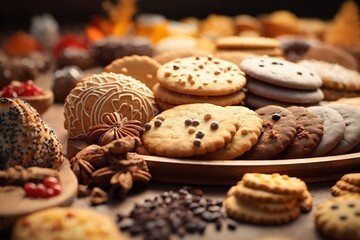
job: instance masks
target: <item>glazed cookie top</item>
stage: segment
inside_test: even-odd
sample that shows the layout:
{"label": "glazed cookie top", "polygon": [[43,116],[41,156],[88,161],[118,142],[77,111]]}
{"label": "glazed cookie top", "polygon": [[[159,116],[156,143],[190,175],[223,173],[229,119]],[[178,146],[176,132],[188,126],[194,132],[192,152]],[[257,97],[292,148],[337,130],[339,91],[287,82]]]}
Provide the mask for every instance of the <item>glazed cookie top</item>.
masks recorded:
{"label": "glazed cookie top", "polygon": [[226,142],[230,141],[236,132],[239,126],[239,120],[233,117],[234,115],[231,111],[219,106],[203,103],[205,104],[193,104],[181,105],[165,111],[158,115],[145,125],[145,131],[142,137],[143,144],[147,150],[160,156],[175,157],[187,157],[204,154],[215,150],[224,146]]}
{"label": "glazed cookie top", "polygon": [[201,96],[218,96],[233,93],[243,88],[246,82],[246,80],[243,73],[236,64],[210,56],[204,57],[193,57],[176,59],[165,64],[160,67],[157,73],[158,80],[161,86],[173,91],[185,94]]}
{"label": "glazed cookie top", "polygon": [[314,72],[309,70],[306,68],[294,63],[278,58],[271,57],[265,56],[260,56],[256,57],[252,56],[247,58],[241,62],[240,66],[241,70],[251,77],[271,84],[289,88],[309,90],[315,90],[319,88],[322,84],[321,78]]}

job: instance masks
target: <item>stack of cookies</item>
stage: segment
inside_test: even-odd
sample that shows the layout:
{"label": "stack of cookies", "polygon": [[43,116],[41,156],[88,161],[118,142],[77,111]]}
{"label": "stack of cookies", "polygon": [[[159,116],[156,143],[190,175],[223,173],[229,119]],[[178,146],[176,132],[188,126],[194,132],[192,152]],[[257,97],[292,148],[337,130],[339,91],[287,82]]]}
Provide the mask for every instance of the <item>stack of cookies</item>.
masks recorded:
{"label": "stack of cookies", "polygon": [[320,88],[322,84],[321,78],[316,73],[311,71],[306,68],[294,63],[282,59],[264,56],[260,56],[256,57],[249,57],[240,63],[240,69],[246,73],[247,82],[246,87],[248,91],[245,102],[247,106],[254,108],[259,108],[270,104],[287,107],[293,105],[315,105],[322,100],[323,100],[324,96]]}
{"label": "stack of cookies", "polygon": [[216,49],[215,56],[222,59],[232,62],[238,65],[246,58],[252,55],[266,55],[276,57],[282,57],[282,51],[280,48],[280,42],[277,40],[272,38],[258,37],[231,36],[229,37],[221,37],[216,40]]}
{"label": "stack of cookies", "polygon": [[359,198],[360,196],[360,173],[350,173],[345,175],[331,188],[331,192],[333,196],[339,196],[347,194],[357,194]]}
{"label": "stack of cookies", "polygon": [[187,104],[178,106],[162,112],[145,125],[145,131],[142,136],[143,147],[151,154],[168,157],[178,157],[180,158],[198,156],[202,158],[215,159],[232,159],[243,154],[250,149],[257,141],[261,133],[262,125],[262,119],[253,111],[241,106],[222,107],[211,104],[204,103],[202,104]]}
{"label": "stack of cookies", "polygon": [[312,198],[305,183],[301,180],[294,177],[290,177],[286,175],[274,174],[246,173],[240,181],[228,191],[224,206],[228,216],[238,221],[247,222],[257,224],[265,224],[269,225],[278,224],[283,224],[295,220],[300,214],[300,212],[309,212],[312,208]]}
{"label": "stack of cookies", "polygon": [[236,105],[242,102],[246,95],[242,90],[246,82],[244,74],[237,65],[211,56],[201,57],[192,57],[176,59],[165,64],[160,67],[157,72],[157,76],[159,83],[155,85],[153,89],[158,106],[164,110],[183,104],[198,103],[209,103],[221,106]]}

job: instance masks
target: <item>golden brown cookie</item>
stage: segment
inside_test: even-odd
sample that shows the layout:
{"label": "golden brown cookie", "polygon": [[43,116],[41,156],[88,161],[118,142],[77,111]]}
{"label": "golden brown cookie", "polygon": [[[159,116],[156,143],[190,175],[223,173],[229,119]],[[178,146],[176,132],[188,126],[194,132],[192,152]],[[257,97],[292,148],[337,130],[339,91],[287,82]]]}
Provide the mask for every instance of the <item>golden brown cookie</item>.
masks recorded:
{"label": "golden brown cookie", "polygon": [[229,37],[222,37],[217,39],[216,41],[216,45],[217,49],[227,50],[240,49],[268,49],[279,48],[281,43],[277,40],[273,38],[257,37],[247,37],[235,36],[231,36]]}
{"label": "golden brown cookie", "polygon": [[346,195],[334,198],[333,198],[324,202],[319,205],[315,213],[315,223],[317,231],[322,235],[327,238],[331,239],[344,240],[351,240],[360,239],[360,195]]}
{"label": "golden brown cookie", "polygon": [[161,64],[152,58],[145,56],[131,55],[133,56],[126,56],[122,58],[115,60],[110,64],[104,68],[104,72],[110,72],[127,75],[132,77],[142,82],[151,89],[158,82],[156,77],[156,73]]}
{"label": "golden brown cookie", "polygon": [[66,208],[51,208],[49,209],[40,211],[29,215],[19,220],[14,227],[12,234],[12,239],[17,240],[51,240],[66,239],[81,240],[85,239],[94,240],[102,239],[113,240],[124,239],[115,224],[108,218],[94,211],[84,209]]}
{"label": "golden brown cookie", "polygon": [[233,93],[242,89],[246,82],[244,74],[237,65],[211,56],[205,57],[193,57],[178,59],[176,59],[161,66],[157,73],[157,77],[161,86],[169,90],[185,94],[201,96],[219,96]]}
{"label": "golden brown cookie", "polygon": [[301,212],[305,212],[306,213],[311,211],[312,209],[313,203],[313,199],[311,193],[307,190],[305,190],[300,198],[300,208]]}
{"label": "golden brown cookie", "polygon": [[239,120],[233,117],[233,113],[226,108],[210,104],[187,104],[185,105],[180,105],[165,111],[153,118],[149,123],[145,125],[145,131],[142,137],[143,146],[150,152],[160,156],[175,157],[190,157],[195,155],[199,155],[214,151],[219,148],[224,147],[225,143],[229,142],[233,137],[239,127]]}
{"label": "golden brown cookie", "polygon": [[70,139],[85,139],[90,126],[93,126],[103,122],[106,113],[118,112],[122,117],[126,117],[130,120],[139,120],[143,125],[154,117],[159,111],[154,99],[153,92],[141,82],[131,77],[122,74],[108,73],[103,73],[99,74],[95,74],[79,82],[75,88],[70,93],[65,100],[64,109],[65,121],[64,125],[68,132]]}
{"label": "golden brown cookie", "polygon": [[360,187],[360,173],[348,173],[350,174],[345,174],[341,179],[349,183],[357,186]]}
{"label": "golden brown cookie", "polygon": [[201,156],[202,159],[218,159],[223,160],[230,159],[230,160],[242,155],[242,154],[250,149],[253,145],[257,143],[259,135],[261,134],[262,126],[262,120],[257,114],[257,113],[245,107],[237,106],[230,106],[225,108],[233,112],[235,118],[239,119],[240,126],[235,135],[230,142],[226,143],[224,147],[217,150]]}
{"label": "golden brown cookie", "polygon": [[183,58],[197,56],[207,56],[208,54],[209,53],[200,50],[194,49],[180,49],[176,50],[168,51],[156,54],[156,55],[152,58],[161,64],[164,64],[171,61],[176,59],[177,58]]}
{"label": "golden brown cookie", "polygon": [[219,106],[223,106],[236,105],[242,103],[245,97],[245,93],[243,91],[239,91],[226,95],[220,96],[216,96],[212,97],[183,94],[176,92],[165,89],[167,88],[162,87],[158,84],[156,84],[153,89],[155,98],[160,100],[160,101],[168,103],[172,105],[177,105],[195,103],[207,103],[214,104]]}
{"label": "golden brown cookie", "polygon": [[166,110],[170,109],[178,105],[175,105],[162,101],[159,99],[155,99],[156,102],[158,107],[163,111]]}
{"label": "golden brown cookie", "polygon": [[357,186],[347,182],[343,180],[339,180],[338,182],[337,180],[336,186],[340,189],[344,191],[347,191],[351,193],[356,193],[360,194],[360,187]]}

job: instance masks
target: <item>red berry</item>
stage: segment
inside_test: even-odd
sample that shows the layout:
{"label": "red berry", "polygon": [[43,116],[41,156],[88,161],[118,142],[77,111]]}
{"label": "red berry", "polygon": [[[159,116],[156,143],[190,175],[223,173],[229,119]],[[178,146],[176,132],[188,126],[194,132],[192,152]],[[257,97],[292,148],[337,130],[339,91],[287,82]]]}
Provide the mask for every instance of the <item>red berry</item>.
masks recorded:
{"label": "red berry", "polygon": [[53,188],[54,186],[59,184],[59,182],[57,178],[53,177],[46,177],[43,182],[45,186],[49,188]]}
{"label": "red berry", "polygon": [[46,192],[42,197],[43,198],[48,198],[52,197],[56,195],[54,190],[52,188],[48,188],[47,187]]}
{"label": "red berry", "polygon": [[55,194],[53,195],[59,195],[61,193],[62,189],[62,188],[58,183],[56,186],[55,184],[52,188],[52,190],[53,190]]}
{"label": "red berry", "polygon": [[37,189],[37,188],[36,184],[29,182],[27,182],[26,184],[25,182],[24,189],[26,196],[31,197],[36,197]]}
{"label": "red berry", "polygon": [[46,198],[47,196],[47,189],[45,185],[41,183],[37,184],[36,192],[36,196],[34,197]]}

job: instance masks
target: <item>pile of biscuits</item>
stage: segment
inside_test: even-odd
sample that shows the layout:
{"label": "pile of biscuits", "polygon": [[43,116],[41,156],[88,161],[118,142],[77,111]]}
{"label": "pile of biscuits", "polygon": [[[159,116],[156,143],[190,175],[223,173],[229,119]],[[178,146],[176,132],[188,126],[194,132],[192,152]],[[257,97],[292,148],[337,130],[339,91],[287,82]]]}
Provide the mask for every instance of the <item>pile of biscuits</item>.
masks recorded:
{"label": "pile of biscuits", "polygon": [[311,211],[312,207],[312,197],[307,188],[306,184],[301,180],[294,177],[290,177],[286,175],[274,174],[246,173],[240,181],[228,191],[226,199],[224,203],[225,210],[228,216],[238,221],[247,222],[257,224],[265,224],[269,225],[278,224],[283,224],[294,220],[299,216],[301,211],[305,213]]}
{"label": "pile of biscuits", "polygon": [[359,198],[360,196],[360,173],[350,173],[345,175],[340,179],[342,180],[337,181],[335,185],[331,188],[331,192],[333,196],[341,196],[347,194],[358,194]]}

